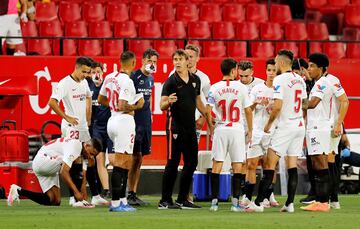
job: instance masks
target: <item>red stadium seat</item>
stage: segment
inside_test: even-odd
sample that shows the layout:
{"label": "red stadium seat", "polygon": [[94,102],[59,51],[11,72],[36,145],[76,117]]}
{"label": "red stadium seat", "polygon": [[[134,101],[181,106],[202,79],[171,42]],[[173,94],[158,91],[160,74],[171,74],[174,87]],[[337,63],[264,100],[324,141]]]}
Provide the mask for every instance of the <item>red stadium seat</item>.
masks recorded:
{"label": "red stadium seat", "polygon": [[37,54],[45,56],[52,55],[52,51],[51,44],[50,40],[46,39],[29,39],[27,42],[27,52],[30,53],[37,53]]}
{"label": "red stadium seat", "polygon": [[249,21],[259,23],[268,21],[268,14],[267,7],[265,4],[261,4],[251,3],[252,4],[248,4],[246,10],[246,20]]}
{"label": "red stadium seat", "polygon": [[353,58],[360,59],[360,51],[359,53],[360,47],[360,43],[348,43],[347,45],[346,54],[347,58]]}
{"label": "red stadium seat", "polygon": [[150,22],[145,22],[139,23],[139,37],[144,38],[160,38],[161,36],[161,31],[160,26],[158,21],[148,21]]}
{"label": "red stadium seat", "polygon": [[65,36],[68,37],[87,37],[88,35],[86,22],[84,21],[72,21],[74,22],[69,22],[65,24]]}
{"label": "red stadium seat", "polygon": [[275,52],[277,53],[278,51],[282,49],[286,49],[292,51],[294,55],[294,57],[298,57],[299,53],[299,49],[296,42],[276,42],[275,47]]}
{"label": "red stadium seat", "polygon": [[162,23],[170,21],[175,21],[175,16],[174,9],[172,4],[167,2],[158,2],[160,3],[156,3],[154,7],[154,11],[153,16],[154,14],[154,20],[156,20]]}
{"label": "red stadium seat", "polygon": [[173,40],[155,40],[154,43],[154,49],[159,53],[160,57],[168,58],[172,56],[172,55],[177,49],[176,42]]}
{"label": "red stadium seat", "polygon": [[318,10],[326,6],[328,2],[327,1],[329,0],[305,0],[305,4],[306,8],[310,9],[314,9]]}
{"label": "red stadium seat", "polygon": [[128,6],[125,3],[113,1],[109,1],[106,10],[106,16],[107,20],[111,23],[117,22],[121,22],[129,20]]}
{"label": "red stadium seat", "polygon": [[223,6],[223,20],[226,21],[237,22],[241,22],[245,20],[245,10],[243,6],[243,5],[238,4],[234,3],[228,3]]}
{"label": "red stadium seat", "polygon": [[328,2],[329,6],[334,7],[344,8],[346,6],[350,4],[350,0],[328,0]]}
{"label": "red stadium seat", "polygon": [[232,39],[235,37],[235,33],[233,25],[231,22],[217,22],[213,23],[212,31],[213,37],[215,39]]}
{"label": "red stadium seat", "polygon": [[204,21],[198,21],[196,22],[189,22],[188,27],[188,37],[191,38],[209,38],[211,37],[211,33],[210,28],[208,22]]}
{"label": "red stadium seat", "polygon": [[28,20],[30,21],[26,22],[22,22],[21,20],[21,28],[22,36],[27,37],[34,37],[38,36],[38,31],[36,25],[37,24],[33,21]]}
{"label": "red stadium seat", "polygon": [[360,5],[349,5],[345,7],[345,21],[346,25],[351,26],[360,27]]}
{"label": "red stadium seat", "polygon": [[346,54],[345,55],[345,50],[344,43],[340,42],[325,42],[323,45],[323,52],[328,55],[329,59],[330,58],[338,59],[345,58]]}
{"label": "red stadium seat", "polygon": [[307,28],[308,38],[311,40],[328,40],[329,38],[329,34],[328,29],[325,23],[321,23],[311,22],[312,23],[307,23]]}
{"label": "red stadium seat", "polygon": [[292,21],[292,17],[289,5],[277,4],[271,4],[270,11],[270,20],[273,22],[282,23],[280,24],[286,23]]}
{"label": "red stadium seat", "polygon": [[103,4],[98,2],[84,2],[84,4],[82,6],[82,16],[84,20],[88,22],[103,21],[105,18],[105,10]]}
{"label": "red stadium seat", "polygon": [[79,40],[78,50],[80,56],[98,56],[102,55],[102,51],[101,42],[98,40]]}
{"label": "red stadium seat", "polygon": [[259,41],[261,42],[251,42],[251,48],[250,46],[251,52],[251,57],[262,58],[267,58],[274,57],[274,47],[272,43],[273,42],[263,42]]}
{"label": "red stadium seat", "polygon": [[92,37],[96,37],[100,38],[104,37],[108,38],[113,36],[113,34],[111,30],[110,23],[107,21],[101,21],[97,22],[93,22],[89,23],[89,36]]}
{"label": "red stadium seat", "polygon": [[342,40],[353,40],[355,41],[360,40],[360,29],[358,28],[344,28],[343,31],[343,36]]}
{"label": "red stadium seat", "polygon": [[322,43],[320,42],[310,42],[309,45],[309,49],[310,53],[308,54],[311,54],[317,52],[322,52]]}
{"label": "red stadium seat", "polygon": [[184,24],[182,21],[174,21],[172,22],[165,22],[163,25],[163,33],[165,38],[186,38],[186,32]]}
{"label": "red stadium seat", "polygon": [[351,4],[360,4],[360,0],[351,0]]}
{"label": "red stadium seat", "polygon": [[238,23],[236,27],[236,37],[237,39],[248,40],[252,40],[259,39],[259,32],[257,26],[257,24],[253,22],[240,22],[242,23]]}
{"label": "red stadium seat", "polygon": [[[76,56],[77,54],[77,41],[75,40],[64,39],[63,42],[63,56]],[[53,49],[54,55],[60,55],[60,41],[58,40],[54,40],[53,43]]]}
{"label": "red stadium seat", "polygon": [[177,5],[176,12],[176,20],[178,20],[182,21],[186,24],[191,21],[198,21],[199,17],[198,14],[198,10],[196,5],[191,3],[180,3]]}
{"label": "red stadium seat", "polygon": [[233,1],[239,3],[244,4],[254,3],[257,1],[255,0],[235,0]]}
{"label": "red stadium seat", "polygon": [[305,23],[301,22],[293,22],[285,24],[285,39],[290,40],[306,40],[308,37]]}
{"label": "red stadium seat", "polygon": [[279,40],[283,39],[283,32],[281,28],[281,25],[278,23],[266,22],[268,23],[261,23],[260,28],[260,35],[262,40]]}
{"label": "red stadium seat", "polygon": [[130,6],[130,19],[135,22],[142,22],[151,21],[152,19],[152,15],[150,6],[148,3],[138,2],[133,2]]}
{"label": "red stadium seat", "polygon": [[57,10],[55,2],[44,3],[37,1],[35,5],[36,11],[36,20],[37,22],[48,21],[54,20],[58,18],[57,14]]}
{"label": "red stadium seat", "polygon": [[115,23],[114,30],[114,37],[121,38],[133,38],[137,37],[137,33],[135,23],[132,21],[125,21],[123,22],[119,22]]}
{"label": "red stadium seat", "polygon": [[55,37],[59,37],[63,36],[63,33],[60,21],[56,20],[52,21],[44,21],[39,23],[39,34],[40,36]]}
{"label": "red stadium seat", "polygon": [[152,48],[152,45],[150,40],[129,40],[128,43],[128,48],[129,50],[134,52],[137,57],[142,57],[144,51],[149,48]]}
{"label": "red stadium seat", "polygon": [[227,55],[231,57],[238,58],[243,58],[247,56],[247,46],[246,42],[230,41],[228,41],[227,44]]}
{"label": "red stadium seat", "polygon": [[200,13],[199,20],[204,21],[206,21],[210,23],[214,22],[218,22],[222,20],[221,14],[221,10],[219,4],[213,3],[202,3],[200,7]]}
{"label": "red stadium seat", "polygon": [[202,52],[204,57],[225,57],[226,55],[226,47],[223,41],[203,41],[202,44]]}
{"label": "red stadium seat", "polygon": [[64,2],[60,2],[59,7],[59,16],[60,20],[64,23],[69,22],[81,20],[81,12],[79,4],[70,2],[62,1]]}
{"label": "red stadium seat", "polygon": [[106,56],[114,56],[119,57],[124,50],[124,41],[122,40],[104,40],[103,43],[103,55]]}

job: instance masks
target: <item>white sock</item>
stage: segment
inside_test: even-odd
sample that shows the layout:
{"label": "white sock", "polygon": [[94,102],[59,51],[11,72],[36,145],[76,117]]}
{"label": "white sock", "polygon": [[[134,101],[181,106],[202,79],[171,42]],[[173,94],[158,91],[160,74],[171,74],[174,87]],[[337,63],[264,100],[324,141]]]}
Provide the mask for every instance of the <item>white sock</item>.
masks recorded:
{"label": "white sock", "polygon": [[100,198],[100,195],[95,195],[97,196],[94,196],[91,198],[98,199]]}
{"label": "white sock", "polygon": [[239,201],[237,198],[232,198],[232,204],[233,206],[237,206]]}
{"label": "white sock", "polygon": [[120,201],[125,205],[127,205],[128,204],[127,199],[125,196],[124,198],[120,198]]}
{"label": "white sock", "polygon": [[112,200],[111,202],[111,206],[114,207],[118,207],[120,204],[120,200],[114,200],[116,201]]}

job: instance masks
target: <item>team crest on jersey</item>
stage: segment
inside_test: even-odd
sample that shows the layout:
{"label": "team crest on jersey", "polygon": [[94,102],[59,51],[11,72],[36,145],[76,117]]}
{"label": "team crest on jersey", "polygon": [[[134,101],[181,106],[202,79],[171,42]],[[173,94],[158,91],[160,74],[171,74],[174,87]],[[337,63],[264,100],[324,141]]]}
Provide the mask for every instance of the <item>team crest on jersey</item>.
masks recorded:
{"label": "team crest on jersey", "polygon": [[173,138],[176,140],[178,136],[178,134],[173,134]]}
{"label": "team crest on jersey", "polygon": [[338,90],[342,89],[342,87],[340,83],[338,84],[334,84],[334,85],[337,89]]}
{"label": "team crest on jersey", "polygon": [[194,81],[192,84],[194,88],[196,87],[196,83]]}
{"label": "team crest on jersey", "polygon": [[144,84],[144,80],[140,80],[139,83],[140,85]]}

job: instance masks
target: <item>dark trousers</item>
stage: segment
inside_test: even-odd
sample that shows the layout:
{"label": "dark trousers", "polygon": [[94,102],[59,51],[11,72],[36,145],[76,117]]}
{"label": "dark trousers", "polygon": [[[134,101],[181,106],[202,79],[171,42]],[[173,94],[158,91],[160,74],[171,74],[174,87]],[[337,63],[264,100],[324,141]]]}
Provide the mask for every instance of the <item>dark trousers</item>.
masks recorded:
{"label": "dark trousers", "polygon": [[196,132],[184,133],[173,133],[169,131],[167,132],[168,154],[167,162],[163,176],[162,191],[162,201],[172,201],[172,195],[178,171],[178,167],[181,159],[181,153],[183,156],[184,164],[180,179],[180,185],[178,197],[177,202],[181,203],[186,200],[187,196],[188,196],[192,180],[193,174],[196,168],[198,161],[198,148]]}

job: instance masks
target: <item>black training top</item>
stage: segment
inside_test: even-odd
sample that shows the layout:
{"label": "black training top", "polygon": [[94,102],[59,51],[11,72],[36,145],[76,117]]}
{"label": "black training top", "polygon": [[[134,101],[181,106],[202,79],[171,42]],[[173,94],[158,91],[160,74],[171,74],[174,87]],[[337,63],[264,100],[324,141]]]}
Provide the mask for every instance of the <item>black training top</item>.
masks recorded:
{"label": "black training top", "polygon": [[[196,130],[195,119],[196,97],[200,95],[200,90],[201,82],[199,77],[189,72],[189,80],[186,84],[175,71],[166,81],[163,87],[161,96],[168,96],[176,92],[177,101],[171,105],[167,113],[167,121],[166,128],[168,131],[170,130],[174,133],[192,132]],[[169,128],[171,125],[171,129]]]}

